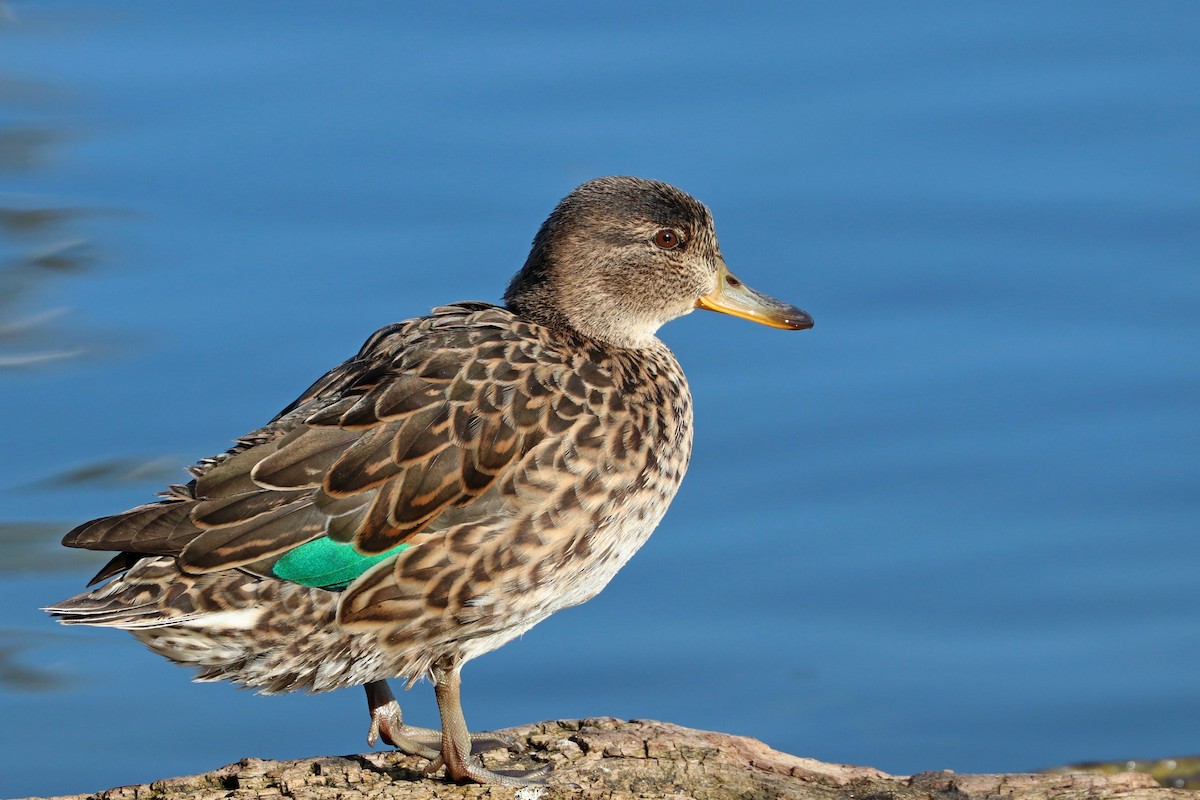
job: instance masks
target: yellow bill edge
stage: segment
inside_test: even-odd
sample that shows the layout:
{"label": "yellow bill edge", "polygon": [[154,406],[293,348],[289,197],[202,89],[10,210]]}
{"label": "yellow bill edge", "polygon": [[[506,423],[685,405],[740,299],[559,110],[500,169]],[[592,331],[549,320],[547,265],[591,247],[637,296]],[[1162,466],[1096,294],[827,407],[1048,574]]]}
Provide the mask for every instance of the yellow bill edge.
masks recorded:
{"label": "yellow bill edge", "polygon": [[812,328],[814,323],[811,316],[803,310],[752,289],[731,273],[722,262],[719,269],[717,289],[698,298],[695,307],[728,314],[779,329],[798,330]]}

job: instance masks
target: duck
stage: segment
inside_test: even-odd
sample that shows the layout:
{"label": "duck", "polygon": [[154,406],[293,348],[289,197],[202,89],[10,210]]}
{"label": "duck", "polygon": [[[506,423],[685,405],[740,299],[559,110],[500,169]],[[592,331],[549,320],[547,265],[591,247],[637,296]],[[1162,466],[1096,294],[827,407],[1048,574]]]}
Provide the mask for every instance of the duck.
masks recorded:
{"label": "duck", "polygon": [[[752,289],[730,271],[719,246],[710,209],[682,190],[659,181],[617,175],[587,181],[561,200],[537,232],[527,259],[508,285],[501,304],[462,301],[380,329],[353,356],[329,371],[264,425],[237,439],[231,448],[190,467],[191,481],[171,487],[147,504],[81,524],[65,535],[63,545],[114,553],[83,592],[44,609],[62,622],[124,629],[155,653],[196,670],[197,681],[226,681],[267,694],[364,686],[371,718],[368,737],[429,761],[425,771],[462,783],[521,785],[544,780],[546,773],[486,769],[478,754],[513,744],[505,735],[470,732],[461,705],[461,670],[466,663],[509,642],[552,614],[593,598],[648,539],[676,494],[690,461],[693,436],[692,397],[680,363],[656,334],[663,324],[700,308],[791,331],[813,327],[809,313]],[[414,683],[424,677],[434,685],[441,728],[406,725],[388,679]]]}

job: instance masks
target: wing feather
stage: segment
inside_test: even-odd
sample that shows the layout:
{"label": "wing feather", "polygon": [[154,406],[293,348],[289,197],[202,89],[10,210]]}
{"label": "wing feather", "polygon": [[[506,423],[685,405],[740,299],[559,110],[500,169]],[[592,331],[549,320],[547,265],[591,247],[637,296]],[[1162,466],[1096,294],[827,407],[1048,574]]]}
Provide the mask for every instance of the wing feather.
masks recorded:
{"label": "wing feather", "polygon": [[228,497],[222,497],[196,502],[191,511],[192,522],[198,529],[205,530],[245,522],[271,512],[283,505],[299,498],[300,492],[275,491],[268,489],[257,489],[250,492],[239,493]]}
{"label": "wing feather", "polygon": [[282,553],[324,535],[327,518],[315,508],[307,496],[282,506],[267,514],[257,516],[239,524],[205,531],[186,545],[179,555],[179,566],[186,572],[200,573],[247,565]]}
{"label": "wing feather", "polygon": [[96,519],[79,525],[63,538],[63,545],[96,550],[119,551],[152,554],[173,554],[199,533],[190,518],[191,504],[185,501],[166,501],[141,506],[119,515]]}
{"label": "wing feather", "polygon": [[282,490],[319,487],[329,470],[361,437],[361,431],[324,427],[314,427],[305,430],[291,441],[254,465],[249,471],[249,477],[259,487]]}
{"label": "wing feather", "polygon": [[401,469],[392,457],[393,435],[391,426],[381,426],[364,431],[356,441],[320,476],[322,493],[330,498],[345,499],[376,487],[400,473]]}
{"label": "wing feather", "polygon": [[501,519],[519,463],[548,437],[568,435],[590,416],[587,387],[574,384],[567,355],[530,343],[531,329],[503,309],[481,303],[436,308],[433,315],[384,328],[369,338],[357,355],[329,372],[263,428],[245,436],[229,453],[204,461],[193,470],[196,478],[179,496],[79,526],[63,541],[70,546],[178,556],[180,568],[197,574],[236,567],[264,575],[279,555],[322,536],[353,543],[364,555],[384,552],[420,533],[427,536],[452,527],[485,526],[484,520]]}

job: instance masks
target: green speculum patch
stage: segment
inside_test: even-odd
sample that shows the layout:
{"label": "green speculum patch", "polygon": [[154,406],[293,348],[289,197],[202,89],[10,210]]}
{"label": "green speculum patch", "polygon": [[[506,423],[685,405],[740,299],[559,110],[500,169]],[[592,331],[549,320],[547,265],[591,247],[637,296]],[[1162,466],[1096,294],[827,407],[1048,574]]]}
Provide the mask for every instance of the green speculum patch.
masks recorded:
{"label": "green speculum patch", "polygon": [[274,565],[272,571],[280,579],[306,586],[334,591],[344,590],[349,584],[376,564],[408,548],[409,544],[401,544],[382,553],[371,555],[360,554],[350,543],[337,542],[325,536],[300,546],[284,554]]}

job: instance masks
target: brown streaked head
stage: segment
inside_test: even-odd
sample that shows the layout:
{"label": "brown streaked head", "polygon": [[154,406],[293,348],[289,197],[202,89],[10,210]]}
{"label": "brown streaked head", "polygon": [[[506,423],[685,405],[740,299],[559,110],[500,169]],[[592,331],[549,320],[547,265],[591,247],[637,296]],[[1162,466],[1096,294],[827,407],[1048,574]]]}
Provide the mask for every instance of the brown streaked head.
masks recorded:
{"label": "brown streaked head", "polygon": [[783,329],[811,328],[813,319],[803,311],[750,289],[730,272],[721,254],[710,211],[693,197],[666,183],[630,177],[605,177],[586,182],[562,200],[539,230],[525,265],[511,282],[504,297],[508,307],[534,322],[574,330],[589,337],[621,347],[649,346],[661,325],[698,307],[719,311]]}

